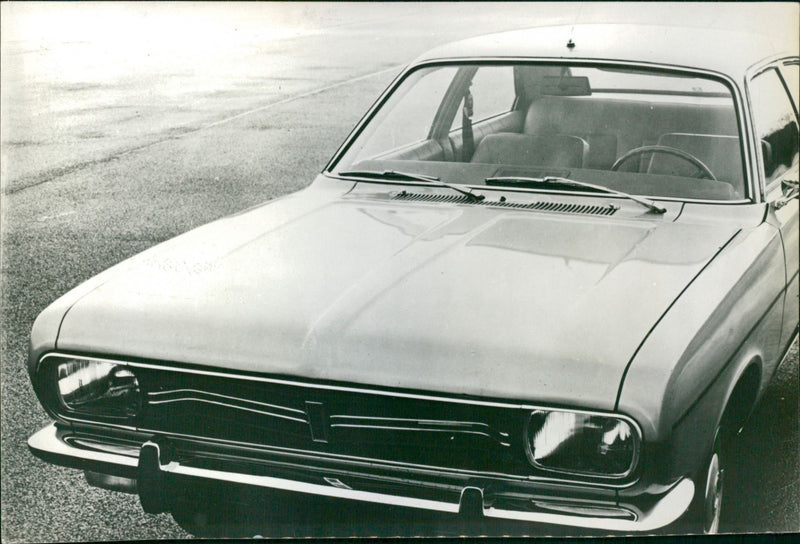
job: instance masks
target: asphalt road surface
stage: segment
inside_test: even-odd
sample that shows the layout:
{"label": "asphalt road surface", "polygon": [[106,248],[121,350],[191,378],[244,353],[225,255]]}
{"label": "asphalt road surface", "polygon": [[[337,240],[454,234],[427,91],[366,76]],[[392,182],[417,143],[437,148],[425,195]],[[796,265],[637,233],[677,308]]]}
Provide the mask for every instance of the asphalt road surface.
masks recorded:
{"label": "asphalt road surface", "polygon": [[[32,392],[25,368],[27,334],[36,315],[59,295],[106,268],[153,245],[209,221],[308,185],[363,113],[406,62],[429,47],[463,37],[539,24],[603,19],[600,6],[491,5],[291,6],[244,5],[220,9],[140,6],[121,9],[116,5],[22,8],[4,3],[2,15],[2,176],[2,542],[94,541],[188,537],[168,515],[143,515],[136,497],[88,487],[81,472],[46,465],[28,453],[27,436],[50,422]],[[798,359],[796,345],[744,432],[727,485],[742,499],[727,512],[730,529],[741,531],[796,531],[800,528],[798,446]],[[556,529],[509,523],[467,526],[452,518],[417,512],[300,499],[281,503],[289,521],[259,531],[266,536],[550,534]],[[668,8],[628,8],[627,18],[640,21],[667,16]],[[736,16],[739,25],[756,16],[793,21],[762,6],[758,11]],[[719,14],[707,8],[693,15],[694,23],[714,22]]]}

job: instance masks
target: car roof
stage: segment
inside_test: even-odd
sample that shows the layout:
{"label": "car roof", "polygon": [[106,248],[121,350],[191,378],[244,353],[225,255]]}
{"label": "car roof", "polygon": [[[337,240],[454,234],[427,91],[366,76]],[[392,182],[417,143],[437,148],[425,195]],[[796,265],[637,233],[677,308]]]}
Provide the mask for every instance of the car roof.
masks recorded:
{"label": "car roof", "polygon": [[[417,58],[415,62],[459,58],[528,57],[566,59],[584,59],[641,62],[705,69],[725,74],[737,80],[743,77],[747,69],[765,59],[799,54],[784,44],[776,45],[770,36],[748,31],[656,25],[599,23],[538,27],[486,35],[455,42],[434,49]],[[574,47],[566,46],[571,41]]]}

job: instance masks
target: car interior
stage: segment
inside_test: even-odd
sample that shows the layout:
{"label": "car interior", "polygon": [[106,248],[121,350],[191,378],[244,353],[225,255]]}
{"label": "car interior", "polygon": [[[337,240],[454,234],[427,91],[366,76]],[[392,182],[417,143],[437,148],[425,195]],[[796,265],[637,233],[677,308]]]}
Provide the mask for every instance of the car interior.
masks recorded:
{"label": "car interior", "polygon": [[[363,158],[368,160],[358,162],[358,168],[366,167],[421,172],[455,183],[482,184],[481,176],[507,175],[511,166],[518,175],[559,176],[605,184],[631,193],[719,200],[737,200],[746,197],[737,112],[729,92],[685,91],[650,89],[613,89],[593,88],[590,77],[571,75],[567,66],[519,65],[513,67],[515,91],[513,104],[508,111],[452,127],[462,116],[462,108],[470,91],[469,72],[475,73],[476,66],[462,68],[468,77],[455,77],[443,99],[427,139]],[[770,158],[770,145],[764,140],[762,147],[765,159]],[[438,168],[428,169],[423,162],[436,162]]]}

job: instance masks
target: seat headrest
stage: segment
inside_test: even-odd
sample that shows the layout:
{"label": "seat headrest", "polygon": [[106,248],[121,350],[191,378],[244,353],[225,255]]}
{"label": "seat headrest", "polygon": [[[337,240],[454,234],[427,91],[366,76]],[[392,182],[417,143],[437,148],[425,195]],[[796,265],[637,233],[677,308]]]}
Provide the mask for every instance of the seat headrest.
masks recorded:
{"label": "seat headrest", "polygon": [[581,138],[569,135],[555,134],[542,135],[507,133],[499,133],[486,136],[479,144],[472,158],[472,162],[509,165],[530,166],[536,165],[547,166],[582,168],[590,146]]}

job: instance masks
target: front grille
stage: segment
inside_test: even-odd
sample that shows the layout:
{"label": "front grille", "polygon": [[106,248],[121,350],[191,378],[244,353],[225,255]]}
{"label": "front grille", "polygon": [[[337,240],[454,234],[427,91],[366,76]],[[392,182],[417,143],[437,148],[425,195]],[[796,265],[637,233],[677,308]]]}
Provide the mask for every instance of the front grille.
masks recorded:
{"label": "front grille", "polygon": [[148,367],[135,369],[146,399],[138,427],[149,432],[208,438],[273,448],[283,448],[398,463],[527,476],[532,470],[525,457],[522,440],[527,411],[513,407],[489,405],[382,391],[366,391],[343,387],[251,379],[246,377],[218,376]]}
{"label": "front grille", "polygon": [[484,200],[478,201],[463,195],[454,195],[434,193],[419,193],[400,191],[392,197],[396,200],[479,205],[506,208],[535,210],[552,212],[591,215],[612,216],[619,208],[611,204],[604,206],[546,201],[526,202],[512,202],[505,200]]}

